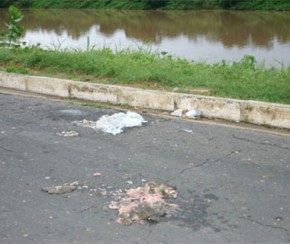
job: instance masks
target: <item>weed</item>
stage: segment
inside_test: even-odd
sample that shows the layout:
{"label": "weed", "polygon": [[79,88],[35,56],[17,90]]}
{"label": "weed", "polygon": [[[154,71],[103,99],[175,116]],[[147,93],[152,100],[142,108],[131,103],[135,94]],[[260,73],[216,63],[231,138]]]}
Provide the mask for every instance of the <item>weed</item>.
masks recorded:
{"label": "weed", "polygon": [[23,29],[18,23],[22,20],[23,16],[21,12],[18,8],[14,6],[10,6],[8,10],[9,22],[10,23],[4,23],[7,28],[7,30],[0,34],[0,46],[16,47],[20,47],[22,43],[22,45],[26,45],[26,43],[25,42],[21,43],[17,40],[22,36],[24,30]]}
{"label": "weed", "polygon": [[15,66],[13,67],[8,67],[6,68],[6,72],[12,73],[11,72],[15,73],[26,74],[30,73],[28,71],[28,70],[22,67],[19,67]]}
{"label": "weed", "polygon": [[103,108],[103,105],[96,103],[82,103],[81,106],[88,107],[96,108],[99,109]]}

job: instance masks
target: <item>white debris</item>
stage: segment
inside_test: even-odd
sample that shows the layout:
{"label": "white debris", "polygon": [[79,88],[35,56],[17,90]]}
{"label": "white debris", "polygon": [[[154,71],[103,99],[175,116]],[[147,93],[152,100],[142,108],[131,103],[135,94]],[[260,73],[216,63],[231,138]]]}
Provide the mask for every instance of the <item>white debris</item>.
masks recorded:
{"label": "white debris", "polygon": [[180,117],[182,117],[183,113],[183,109],[178,109],[174,111],[170,114],[173,116]]}
{"label": "white debris", "polygon": [[96,172],[93,173],[93,175],[94,177],[98,177],[102,175],[101,173],[96,171]]}
{"label": "white debris", "polygon": [[142,116],[137,113],[129,111],[125,114],[126,113],[116,113],[110,116],[106,115],[102,116],[96,123],[96,129],[102,130],[103,132],[108,133],[115,135],[120,133],[123,132],[123,128],[130,127],[141,126],[142,124],[147,122]]}
{"label": "white debris", "polygon": [[129,180],[125,182],[129,185],[132,185],[133,183],[133,181]]}
{"label": "white debris", "polygon": [[194,118],[199,117],[201,115],[200,111],[195,110],[193,109],[194,110],[189,110],[189,111],[185,113],[185,117]]}
{"label": "white debris", "polygon": [[129,127],[141,126],[142,124],[147,122],[142,116],[135,112],[128,111],[127,113],[116,113],[110,116],[108,115],[104,115],[97,121],[90,121],[85,119],[80,121],[73,121],[72,123],[78,125],[76,126],[80,126],[94,129],[99,130],[101,130],[106,133],[109,133],[114,135],[118,134],[122,132],[124,128]]}
{"label": "white debris", "polygon": [[201,112],[197,110],[193,109],[190,110],[186,109],[178,109],[174,111],[170,114],[173,116],[179,117],[196,118],[201,116]]}
{"label": "white debris", "polygon": [[79,133],[75,131],[62,131],[61,133],[57,133],[58,136],[69,137],[74,137],[79,135]]}
{"label": "white debris", "polygon": [[96,123],[95,121],[91,121],[84,119],[85,120],[77,121],[73,121],[72,123],[77,125],[78,126],[89,128],[97,129],[96,128]]}

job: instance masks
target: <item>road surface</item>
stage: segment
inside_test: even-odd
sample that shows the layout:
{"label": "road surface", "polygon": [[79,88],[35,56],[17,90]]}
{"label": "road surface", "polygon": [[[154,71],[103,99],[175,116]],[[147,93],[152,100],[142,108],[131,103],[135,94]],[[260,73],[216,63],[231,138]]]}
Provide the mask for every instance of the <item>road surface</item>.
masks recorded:
{"label": "road surface", "polygon": [[[85,107],[78,104],[33,97],[27,97],[16,95],[0,94],[0,243],[290,243],[290,136],[267,131],[260,131],[249,129],[235,128],[219,125],[166,118],[161,116],[142,114],[147,121],[142,127],[128,128],[121,134],[115,136],[88,128],[78,127],[70,122],[84,119],[97,121],[104,114],[110,115],[118,111],[111,109]],[[148,181],[165,182],[177,187],[177,198],[170,200],[179,206],[180,210],[169,216],[162,217],[159,223],[134,224],[127,226],[117,224],[117,211],[108,208],[115,191],[142,186]],[[70,193],[55,196],[41,191],[41,187],[55,185],[74,181],[80,182],[78,189]],[[71,130],[77,131],[79,135],[75,137],[63,137],[58,133]],[[92,176],[96,172],[102,173],[97,177]]]}

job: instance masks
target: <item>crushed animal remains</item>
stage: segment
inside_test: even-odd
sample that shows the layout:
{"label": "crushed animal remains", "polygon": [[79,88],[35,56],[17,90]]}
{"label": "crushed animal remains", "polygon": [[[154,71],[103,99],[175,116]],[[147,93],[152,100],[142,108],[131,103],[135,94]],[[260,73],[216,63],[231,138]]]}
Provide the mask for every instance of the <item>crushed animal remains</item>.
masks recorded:
{"label": "crushed animal remains", "polygon": [[118,210],[118,218],[117,223],[126,225],[130,225],[134,223],[138,223],[140,224],[146,221],[150,221],[156,223],[160,221],[160,217],[163,217],[175,211],[179,207],[175,204],[169,203],[164,200],[177,197],[177,192],[176,187],[170,186],[166,184],[162,183],[148,182],[145,186],[136,188],[128,189],[125,193],[120,189],[115,195],[115,201],[112,201],[109,208]]}

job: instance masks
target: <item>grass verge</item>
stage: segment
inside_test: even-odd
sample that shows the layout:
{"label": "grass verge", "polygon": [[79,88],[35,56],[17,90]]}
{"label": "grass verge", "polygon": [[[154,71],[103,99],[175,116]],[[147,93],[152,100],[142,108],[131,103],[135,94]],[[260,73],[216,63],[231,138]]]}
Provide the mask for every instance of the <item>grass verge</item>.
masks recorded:
{"label": "grass verge", "polygon": [[231,64],[227,64],[224,62],[212,65],[204,63],[195,63],[182,59],[176,59],[167,54],[161,55],[144,51],[133,51],[127,50],[114,52],[106,48],[100,50],[82,51],[60,51],[44,50],[34,47],[21,49],[19,48],[12,49],[0,48],[0,69],[9,72],[14,72],[35,75],[41,75],[78,80],[111,84],[126,85],[138,87],[190,93],[197,90],[209,90],[209,95],[239,99],[265,101],[277,103],[290,104],[290,67],[278,69],[276,68],[268,68],[256,65],[254,57],[249,56],[238,62]]}

